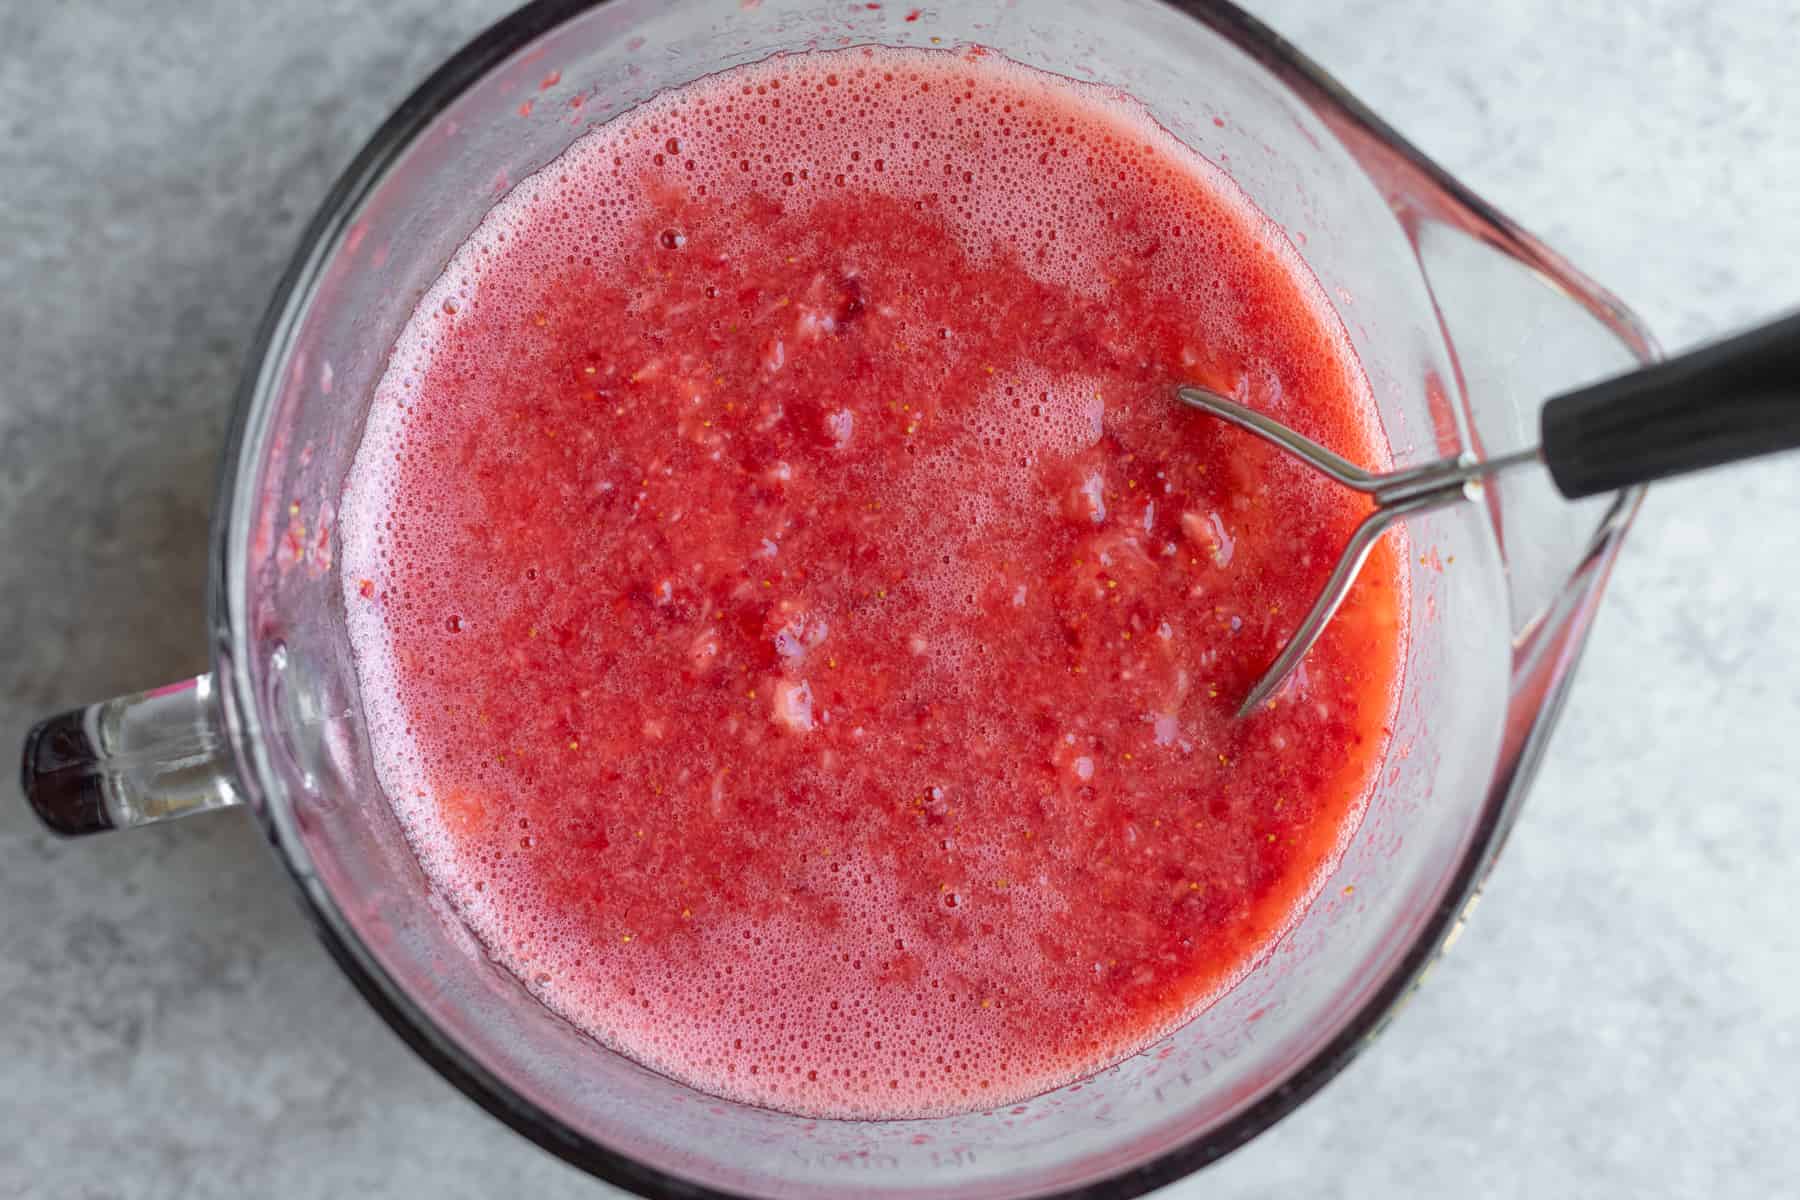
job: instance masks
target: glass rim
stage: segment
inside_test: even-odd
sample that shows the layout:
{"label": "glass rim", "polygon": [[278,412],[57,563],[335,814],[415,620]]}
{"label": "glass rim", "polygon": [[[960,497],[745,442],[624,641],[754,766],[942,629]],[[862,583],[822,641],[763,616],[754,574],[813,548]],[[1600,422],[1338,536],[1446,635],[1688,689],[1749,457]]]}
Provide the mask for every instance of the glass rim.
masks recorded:
{"label": "glass rim", "polygon": [[[253,663],[234,651],[251,643],[246,608],[250,522],[258,500],[256,463],[244,455],[265,445],[285,362],[317,286],[363,203],[422,132],[465,91],[537,38],[614,0],[533,0],[485,29],[444,62],[391,113],[335,182],[304,231],[251,343],[223,449],[210,538],[209,628],[223,720],[248,804],[304,901],[303,908],[330,955],[365,1000],[416,1054],[483,1109],[544,1150],[603,1181],[655,1200],[744,1200],[748,1197],[661,1170],[589,1137],[517,1092],[446,1034],[381,965],[312,868],[283,791],[266,785],[279,777],[259,728]],[[1038,1194],[1037,1200],[1129,1200],[1176,1181],[1230,1154],[1294,1111],[1338,1074],[1378,1035],[1459,931],[1518,811],[1564,703],[1598,597],[1645,491],[1640,487],[1621,493],[1604,515],[1565,590],[1561,622],[1574,639],[1512,759],[1499,762],[1465,849],[1436,905],[1419,926],[1406,950],[1333,1035],[1267,1093],[1212,1130],[1161,1151],[1146,1161],[1078,1185]],[[1465,216],[1486,239],[1582,305],[1642,361],[1661,357],[1654,339],[1629,309],[1440,168],[1278,33],[1226,0],[1157,0],[1219,34],[1316,107],[1328,107],[1411,169]]]}

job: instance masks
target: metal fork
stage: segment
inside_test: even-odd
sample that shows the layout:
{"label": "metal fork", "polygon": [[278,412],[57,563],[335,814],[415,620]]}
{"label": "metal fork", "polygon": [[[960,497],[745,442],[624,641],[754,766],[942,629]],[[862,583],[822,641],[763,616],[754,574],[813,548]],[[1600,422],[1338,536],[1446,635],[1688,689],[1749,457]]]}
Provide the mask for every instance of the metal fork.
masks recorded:
{"label": "metal fork", "polygon": [[1794,314],[1730,339],[1551,399],[1541,409],[1539,446],[1484,460],[1467,454],[1385,474],[1372,473],[1267,416],[1208,389],[1183,385],[1175,393],[1182,403],[1225,420],[1291,454],[1335,482],[1373,497],[1375,509],[1358,525],[1311,609],[1237,710],[1239,718],[1250,715],[1272,699],[1320,636],[1350,591],[1373,546],[1388,529],[1404,518],[1482,496],[1484,479],[1535,463],[1544,464],[1561,495],[1573,499],[1800,446],[1800,314]]}

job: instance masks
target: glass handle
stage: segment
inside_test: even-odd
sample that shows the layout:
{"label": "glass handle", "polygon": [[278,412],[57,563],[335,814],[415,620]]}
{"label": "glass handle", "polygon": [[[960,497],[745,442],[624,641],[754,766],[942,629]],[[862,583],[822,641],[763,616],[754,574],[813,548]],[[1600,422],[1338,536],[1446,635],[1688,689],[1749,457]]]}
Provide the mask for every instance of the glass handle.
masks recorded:
{"label": "glass handle", "polygon": [[201,675],[179,683],[63,712],[36,725],[25,740],[22,767],[22,788],[35,814],[56,834],[74,836],[145,825],[242,803],[229,771],[212,675]]}

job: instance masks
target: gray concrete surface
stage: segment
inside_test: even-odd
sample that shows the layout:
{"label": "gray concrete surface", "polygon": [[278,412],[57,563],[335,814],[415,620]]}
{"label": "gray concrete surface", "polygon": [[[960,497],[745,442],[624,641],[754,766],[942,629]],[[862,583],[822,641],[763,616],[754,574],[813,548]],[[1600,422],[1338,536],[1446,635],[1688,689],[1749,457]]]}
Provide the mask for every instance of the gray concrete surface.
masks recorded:
{"label": "gray concrete surface", "polygon": [[[1794,899],[1800,868],[1800,462],[1790,458],[1657,490],[1628,549],[1555,750],[1476,922],[1382,1044],[1285,1125],[1169,1197],[1771,1196],[1800,1187],[1800,928]],[[305,217],[362,140],[421,75],[499,10],[478,0],[245,5],[229,0],[89,1],[0,7],[0,670],[0,749],[47,710],[201,670],[202,536],[228,395],[257,317]],[[322,1200],[353,1196],[592,1196],[602,1191],[492,1122],[419,1063],[351,992],[310,935],[242,813],[75,845],[50,841],[8,796],[0,808],[0,1197]],[[1638,0],[1608,4],[1263,0],[1254,6],[1444,163],[1634,303],[1673,348],[1800,301],[1800,11],[1788,0]]]}

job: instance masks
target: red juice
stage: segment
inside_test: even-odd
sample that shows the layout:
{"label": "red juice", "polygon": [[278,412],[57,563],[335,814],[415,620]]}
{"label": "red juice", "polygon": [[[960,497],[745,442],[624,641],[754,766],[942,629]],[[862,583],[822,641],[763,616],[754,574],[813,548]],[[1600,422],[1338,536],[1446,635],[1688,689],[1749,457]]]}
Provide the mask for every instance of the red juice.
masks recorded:
{"label": "red juice", "polygon": [[1241,978],[1306,908],[1358,818],[1386,748],[1404,638],[1400,560],[1382,547],[1293,686],[1246,721],[1232,711],[1308,606],[1365,506],[1273,450],[1175,402],[1188,380],[1236,395],[1369,466],[1389,462],[1365,381],[1338,320],[1290,243],[1225,177],[1120,94],[1026,69],[985,51],[858,50],[779,57],[673,90],[591,132],[490,213],[413,315],[379,387],[341,509],[343,588],[380,779],[428,875],[486,945],[544,1003],[605,1044],[702,1091],[819,1117],[906,1117],[994,1107],[1087,1075],[1165,1035]]}

